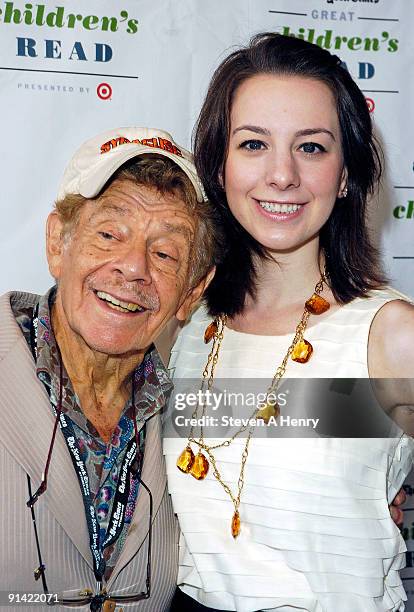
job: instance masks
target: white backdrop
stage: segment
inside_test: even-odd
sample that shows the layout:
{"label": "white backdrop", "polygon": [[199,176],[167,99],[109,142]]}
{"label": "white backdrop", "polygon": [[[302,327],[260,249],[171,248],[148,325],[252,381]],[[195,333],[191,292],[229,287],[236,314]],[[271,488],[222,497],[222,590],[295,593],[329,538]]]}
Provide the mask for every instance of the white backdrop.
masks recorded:
{"label": "white backdrop", "polygon": [[[414,297],[414,246],[413,242],[414,210],[413,139],[412,107],[414,80],[410,78],[414,44],[411,33],[414,16],[414,0],[207,0],[96,0],[33,4],[15,0],[0,3],[0,111],[3,143],[1,152],[0,293],[14,288],[42,292],[51,284],[44,256],[44,224],[57,192],[57,187],[67,160],[81,142],[103,130],[120,125],[146,125],[170,130],[179,143],[189,147],[192,128],[213,69],[233,46],[245,42],[255,32],[265,30],[300,36],[327,48],[341,57],[365,94],[386,152],[387,168],[381,195],[372,205],[372,219],[384,256],[384,261],[393,285]],[[407,511],[405,533],[409,547],[414,550],[414,491],[407,485],[411,510]],[[414,594],[414,568],[405,570],[407,592]],[[414,551],[407,561],[414,567]]]}

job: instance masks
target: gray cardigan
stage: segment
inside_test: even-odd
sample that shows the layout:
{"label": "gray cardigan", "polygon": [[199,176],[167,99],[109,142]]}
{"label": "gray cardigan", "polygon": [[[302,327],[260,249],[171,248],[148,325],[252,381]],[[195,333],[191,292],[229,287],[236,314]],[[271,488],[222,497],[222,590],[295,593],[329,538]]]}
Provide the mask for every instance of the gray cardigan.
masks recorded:
{"label": "gray cardigan", "polygon": [[[27,473],[32,480],[33,491],[38,487],[45,464],[54,422],[54,418],[46,391],[36,376],[32,355],[11,310],[10,300],[16,300],[23,305],[32,305],[37,296],[21,293],[10,293],[0,297],[0,555],[0,591],[42,592],[41,580],[34,582],[33,571],[39,565],[30,511],[25,504],[28,498]],[[95,587],[88,533],[79,486],[63,436],[58,431],[51,461],[47,490],[35,506],[41,546],[49,590],[74,595],[83,589]],[[161,448],[159,414],[147,421],[147,435],[142,478],[153,494],[152,591],[150,599],[121,606],[144,612],[167,611],[175,588],[178,559],[178,527],[166,486],[165,466]],[[148,496],[141,486],[134,515],[125,544],[107,586],[107,590],[126,593],[144,590],[147,558]],[[86,606],[78,609],[90,609]]]}

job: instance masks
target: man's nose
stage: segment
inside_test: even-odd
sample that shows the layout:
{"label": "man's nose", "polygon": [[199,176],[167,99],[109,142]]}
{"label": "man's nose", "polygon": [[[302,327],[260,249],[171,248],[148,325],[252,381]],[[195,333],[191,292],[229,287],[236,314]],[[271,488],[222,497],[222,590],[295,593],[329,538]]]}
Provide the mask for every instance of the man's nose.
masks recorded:
{"label": "man's nose", "polygon": [[125,279],[130,282],[137,281],[141,284],[147,285],[151,284],[151,277],[147,250],[145,244],[134,244],[125,249],[114,264],[116,269],[122,274]]}

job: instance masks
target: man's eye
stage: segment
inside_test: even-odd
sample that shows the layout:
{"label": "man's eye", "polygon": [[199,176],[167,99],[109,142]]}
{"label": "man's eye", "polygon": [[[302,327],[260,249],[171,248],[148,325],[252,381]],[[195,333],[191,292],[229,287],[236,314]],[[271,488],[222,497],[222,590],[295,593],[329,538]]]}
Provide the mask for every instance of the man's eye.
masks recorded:
{"label": "man's eye", "polygon": [[114,240],[115,238],[111,233],[103,231],[98,232],[98,234],[106,240]]}
{"label": "man's eye", "polygon": [[323,146],[317,143],[312,142],[308,142],[301,145],[300,148],[304,153],[308,154],[312,154],[319,153],[327,151],[326,150]]}
{"label": "man's eye", "polygon": [[261,150],[266,147],[265,146],[265,145],[262,141],[258,140],[249,140],[242,142],[239,146],[239,148],[245,149],[250,151],[254,151]]}
{"label": "man's eye", "polygon": [[176,261],[174,257],[167,253],[158,251],[156,254],[159,258],[164,259],[169,259],[173,261]]}

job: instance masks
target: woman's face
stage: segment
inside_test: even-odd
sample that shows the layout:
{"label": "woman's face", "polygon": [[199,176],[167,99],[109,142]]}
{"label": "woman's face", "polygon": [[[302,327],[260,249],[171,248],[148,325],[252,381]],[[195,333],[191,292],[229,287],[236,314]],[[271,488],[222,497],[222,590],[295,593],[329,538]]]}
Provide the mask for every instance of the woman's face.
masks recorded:
{"label": "woman's face", "polygon": [[346,176],[343,166],[340,128],[334,98],[328,86],[318,80],[293,76],[279,76],[263,74],[252,77],[241,84],[236,91],[231,111],[231,120],[228,153],[225,165],[223,181],[230,210],[242,226],[261,244],[271,251],[286,251],[293,250],[317,238],[321,228],[330,215],[337,197],[345,186]]}

